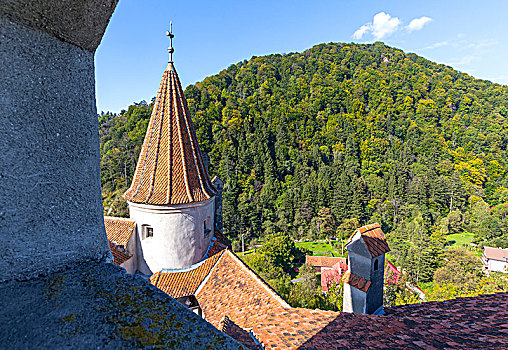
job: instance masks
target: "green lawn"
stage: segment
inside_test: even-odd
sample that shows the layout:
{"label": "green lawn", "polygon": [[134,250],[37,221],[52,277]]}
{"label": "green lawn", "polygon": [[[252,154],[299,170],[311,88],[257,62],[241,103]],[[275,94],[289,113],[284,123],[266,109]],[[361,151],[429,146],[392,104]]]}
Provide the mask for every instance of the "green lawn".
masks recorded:
{"label": "green lawn", "polygon": [[328,252],[326,253],[316,253],[313,255],[325,255],[330,256],[330,251],[335,256],[340,256],[341,254],[340,243],[333,242],[334,248],[331,247],[330,243],[323,241],[313,241],[309,242],[295,242],[296,247],[303,247],[311,251],[318,252]]}
{"label": "green lawn", "polygon": [[474,234],[473,233],[463,232],[465,233],[457,234],[451,234],[446,236],[446,239],[451,247],[462,247],[463,245],[467,245],[467,246],[472,242],[474,238]]}

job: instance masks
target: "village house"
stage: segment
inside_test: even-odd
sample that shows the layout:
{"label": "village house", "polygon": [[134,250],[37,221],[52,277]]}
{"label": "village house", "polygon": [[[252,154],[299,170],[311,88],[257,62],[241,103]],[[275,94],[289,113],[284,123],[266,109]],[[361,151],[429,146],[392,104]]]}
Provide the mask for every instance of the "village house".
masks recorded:
{"label": "village house", "polygon": [[491,247],[484,247],[484,251],[483,251],[481,260],[482,260],[485,270],[489,272],[495,271],[498,272],[508,273],[508,249],[495,248]]}

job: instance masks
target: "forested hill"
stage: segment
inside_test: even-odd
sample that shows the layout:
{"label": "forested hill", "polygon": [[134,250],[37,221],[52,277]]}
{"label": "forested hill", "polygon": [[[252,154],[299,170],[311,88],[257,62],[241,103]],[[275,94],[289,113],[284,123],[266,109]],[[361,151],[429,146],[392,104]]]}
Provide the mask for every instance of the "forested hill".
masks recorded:
{"label": "forested hill", "polygon": [[[414,255],[430,257],[443,243],[443,235],[466,231],[475,233],[477,240],[506,246],[508,187],[506,174],[508,130],[505,126],[508,115],[508,87],[477,79],[448,67],[379,43],[368,45],[331,43],[318,45],[302,53],[257,57],[235,64],[215,75],[187,88],[185,92],[201,146],[210,158],[210,174],[219,176],[226,184],[224,196],[224,230],[233,240],[243,233],[250,239],[278,231],[289,232],[294,238],[332,237],[351,234],[351,227],[377,221],[388,234],[394,256],[408,264]],[[100,118],[103,193],[105,200],[105,211],[111,215],[128,215],[119,196],[130,182],[153,104],[142,102],[130,107],[119,115],[103,114]]]}

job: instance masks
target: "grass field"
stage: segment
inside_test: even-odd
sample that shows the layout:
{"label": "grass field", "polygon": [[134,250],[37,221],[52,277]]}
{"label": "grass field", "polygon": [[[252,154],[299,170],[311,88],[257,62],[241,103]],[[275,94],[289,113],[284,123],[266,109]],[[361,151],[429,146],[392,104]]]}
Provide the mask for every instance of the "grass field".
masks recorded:
{"label": "grass field", "polygon": [[322,241],[313,241],[309,242],[295,242],[296,247],[302,247],[314,252],[328,252],[326,253],[316,253],[313,255],[330,255],[331,252],[335,256],[339,256],[341,255],[340,244],[338,244],[332,248],[332,247],[328,242]]}
{"label": "grass field", "polygon": [[446,236],[446,238],[451,247],[461,247],[464,245],[468,245],[472,242],[474,238],[474,234],[473,233],[463,232],[465,233],[457,234],[451,234]]}

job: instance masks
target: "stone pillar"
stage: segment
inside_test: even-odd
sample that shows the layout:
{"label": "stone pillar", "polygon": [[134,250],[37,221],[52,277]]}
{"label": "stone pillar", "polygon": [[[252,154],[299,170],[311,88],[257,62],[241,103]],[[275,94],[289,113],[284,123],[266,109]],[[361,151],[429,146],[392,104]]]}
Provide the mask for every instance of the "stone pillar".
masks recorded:
{"label": "stone pillar", "polygon": [[0,147],[0,241],[0,281],[12,279],[26,279],[51,272],[73,262],[91,260],[105,260],[110,258],[104,227],[100,186],[100,166],[98,124],[95,99],[94,54],[118,0],[3,0],[0,4],[0,115],[1,138]]}

